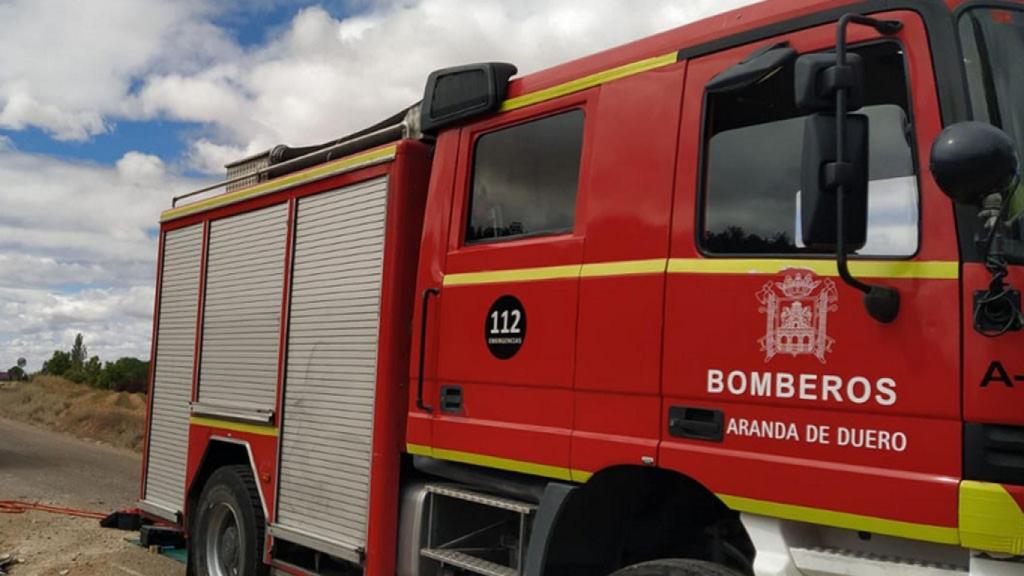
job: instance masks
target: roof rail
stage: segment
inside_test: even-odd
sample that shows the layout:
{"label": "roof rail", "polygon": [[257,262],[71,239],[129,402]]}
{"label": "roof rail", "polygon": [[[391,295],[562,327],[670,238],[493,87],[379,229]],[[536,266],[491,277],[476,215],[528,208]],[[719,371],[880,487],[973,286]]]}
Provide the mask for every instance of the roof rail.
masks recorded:
{"label": "roof rail", "polygon": [[[287,156],[287,151],[305,152],[298,156],[274,163],[249,173],[226,179],[216,183],[172,198],[172,208],[177,206],[179,201],[257,177],[268,175],[276,177],[322,163],[334,158],[344,156],[404,138],[420,138],[419,121],[419,102],[404,111],[378,124],[345,137],[320,146],[292,149],[280,145],[269,152],[272,163],[274,157],[282,158]],[[399,122],[378,127],[382,124],[400,118]]]}

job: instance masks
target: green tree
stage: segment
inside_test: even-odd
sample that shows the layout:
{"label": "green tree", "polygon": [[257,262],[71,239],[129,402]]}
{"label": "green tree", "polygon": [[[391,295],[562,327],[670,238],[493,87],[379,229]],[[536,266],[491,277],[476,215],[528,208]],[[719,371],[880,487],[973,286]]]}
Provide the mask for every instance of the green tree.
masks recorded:
{"label": "green tree", "polygon": [[88,356],[88,352],[84,343],[83,334],[77,333],[73,346],[70,353],[71,359],[72,367],[77,368],[82,368],[84,365]]}
{"label": "green tree", "polygon": [[64,378],[73,382],[81,384],[86,382],[87,377],[83,369],[78,367],[72,367],[63,374]]}
{"label": "green tree", "polygon": [[147,392],[149,363],[135,358],[123,357],[114,362],[107,362],[99,376],[97,382],[99,387],[117,391],[140,392]]}
{"label": "green tree", "polygon": [[100,374],[101,374],[103,366],[98,356],[95,355],[90,357],[83,367],[83,371],[86,377],[86,382],[94,386],[98,384]]}
{"label": "green tree", "polygon": [[17,360],[17,367],[22,369],[23,371],[27,364],[27,360],[23,357],[19,357]]}
{"label": "green tree", "polygon": [[59,350],[55,350],[51,358],[43,363],[42,373],[58,376],[63,376],[72,368],[71,355],[67,352]]}
{"label": "green tree", "polygon": [[94,386],[99,386],[99,378],[103,368],[102,364],[98,356],[93,356],[80,367],[72,366],[64,375],[64,377],[74,382],[88,384]]}

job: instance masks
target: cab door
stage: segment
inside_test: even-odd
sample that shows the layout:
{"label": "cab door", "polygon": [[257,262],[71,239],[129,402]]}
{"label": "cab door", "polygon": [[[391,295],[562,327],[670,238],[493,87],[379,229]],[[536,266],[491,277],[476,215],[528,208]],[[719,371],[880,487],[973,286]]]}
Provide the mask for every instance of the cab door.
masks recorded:
{"label": "cab door", "polygon": [[503,114],[462,130],[443,280],[438,299],[437,357],[435,387],[427,392],[433,405],[432,455],[436,457],[568,479],[579,273],[585,232],[577,216],[586,193],[579,184],[587,163],[587,113],[592,91]]}
{"label": "cab door", "polygon": [[948,542],[957,541],[957,486],[961,466],[957,251],[951,207],[926,172],[928,147],[941,127],[925,27],[914,12],[893,12],[874,16],[902,21],[902,31],[887,38],[855,25],[850,30],[851,50],[865,61],[865,106],[856,112],[868,116],[870,140],[867,244],[852,258],[851,271],[862,280],[896,288],[902,301],[899,316],[890,324],[879,323],[866,314],[861,293],[838,278],[834,255],[812,253],[799,239],[799,194],[805,112],[795,108],[793,60],[753,81],[711,93],[707,85],[758,50],[785,42],[800,54],[834,50],[835,23],[694,58],[688,64],[666,297],[662,421],[664,428],[659,464],[685,472],[710,488],[733,509],[873,532]]}

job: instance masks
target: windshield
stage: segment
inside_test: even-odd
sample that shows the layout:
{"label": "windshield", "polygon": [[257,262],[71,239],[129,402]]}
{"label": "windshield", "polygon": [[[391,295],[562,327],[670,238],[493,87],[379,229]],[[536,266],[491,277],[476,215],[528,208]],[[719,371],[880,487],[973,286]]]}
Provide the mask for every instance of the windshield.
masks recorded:
{"label": "windshield", "polygon": [[[971,104],[974,119],[990,123],[1002,129],[1015,140],[1018,152],[1024,151],[1024,74],[1021,70],[1021,59],[1024,55],[1024,11],[1002,8],[977,8],[966,11],[959,23],[960,33]],[[1010,206],[1011,233],[1005,248],[1015,260],[1024,258],[1024,217],[1024,190],[1018,189]]]}

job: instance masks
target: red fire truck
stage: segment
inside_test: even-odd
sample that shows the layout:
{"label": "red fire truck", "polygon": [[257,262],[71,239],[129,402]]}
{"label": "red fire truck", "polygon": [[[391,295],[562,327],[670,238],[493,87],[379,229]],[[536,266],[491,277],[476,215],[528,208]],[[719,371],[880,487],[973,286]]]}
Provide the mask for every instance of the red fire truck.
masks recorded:
{"label": "red fire truck", "polygon": [[521,78],[510,64],[486,63],[432,72],[421,102],[375,126],[321,146],[275,149],[228,166],[228,181],[179,199],[161,217],[149,414],[140,506],[149,517],[171,523],[188,539],[192,574],[543,575],[1024,575],[1024,320],[1019,289],[1024,285],[1024,195],[1018,160],[1024,138],[1024,3],[998,1],[769,0]]}

